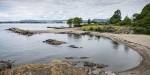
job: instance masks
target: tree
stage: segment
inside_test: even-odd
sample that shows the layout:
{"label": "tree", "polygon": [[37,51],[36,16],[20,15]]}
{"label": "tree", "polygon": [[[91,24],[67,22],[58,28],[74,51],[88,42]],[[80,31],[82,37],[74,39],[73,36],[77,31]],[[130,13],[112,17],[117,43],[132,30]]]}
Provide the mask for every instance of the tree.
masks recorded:
{"label": "tree", "polygon": [[150,29],[150,3],[148,4],[143,8],[141,13],[140,14],[136,16],[135,21],[135,25],[138,26],[146,27]]}
{"label": "tree", "polygon": [[89,24],[91,24],[91,20],[89,18],[87,22]]}
{"label": "tree", "polygon": [[121,23],[123,25],[131,25],[131,20],[127,15]]}
{"label": "tree", "polygon": [[120,22],[121,20],[121,11],[120,10],[116,10],[114,13],[114,14],[110,19],[110,23],[112,24],[116,24]]}
{"label": "tree", "polygon": [[74,27],[72,26],[73,22],[73,19],[72,18],[67,20],[67,25],[68,23],[69,27]]}
{"label": "tree", "polygon": [[142,19],[148,16],[150,16],[150,3],[148,4],[143,8],[141,14],[136,18],[138,19]]}
{"label": "tree", "polygon": [[80,26],[82,22],[82,18],[76,17],[73,19],[73,23],[74,27],[79,27]]}
{"label": "tree", "polygon": [[139,15],[140,14],[137,13],[133,14],[133,20],[135,21]]}
{"label": "tree", "polygon": [[146,34],[150,34],[150,3],[148,4],[143,8],[141,13],[137,15],[136,15],[134,23],[135,28],[134,26],[134,29],[135,33],[140,33],[144,34],[142,33]]}
{"label": "tree", "polygon": [[80,26],[82,22],[82,18],[76,17],[74,18],[72,18],[67,20],[67,25],[68,23],[69,27],[74,27],[72,26],[76,27],[79,27]]}

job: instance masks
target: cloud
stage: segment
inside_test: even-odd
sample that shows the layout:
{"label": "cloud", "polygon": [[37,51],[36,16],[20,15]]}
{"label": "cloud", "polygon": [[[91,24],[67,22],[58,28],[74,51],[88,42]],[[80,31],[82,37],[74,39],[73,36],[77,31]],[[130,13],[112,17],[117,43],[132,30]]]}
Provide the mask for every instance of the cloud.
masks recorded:
{"label": "cloud", "polygon": [[30,19],[68,19],[68,18],[77,16],[82,17],[85,19],[92,18],[108,18],[112,15],[115,10],[119,9],[122,11],[122,15],[123,17],[127,15],[131,16],[133,13],[140,12],[144,5],[150,2],[149,0],[0,0],[0,20],[13,20]]}

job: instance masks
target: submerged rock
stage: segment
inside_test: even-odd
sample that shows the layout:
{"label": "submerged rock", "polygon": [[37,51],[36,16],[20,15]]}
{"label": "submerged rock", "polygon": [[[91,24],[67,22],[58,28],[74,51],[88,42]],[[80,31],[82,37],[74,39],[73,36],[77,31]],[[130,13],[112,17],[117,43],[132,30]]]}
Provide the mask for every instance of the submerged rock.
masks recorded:
{"label": "submerged rock", "polygon": [[34,33],[27,30],[23,30],[18,28],[10,28],[5,30],[13,31],[12,32],[24,35],[32,36]]}
{"label": "submerged rock", "polygon": [[55,45],[59,45],[67,43],[65,42],[56,40],[50,39],[47,40],[42,42],[44,42],[48,44]]}
{"label": "submerged rock", "polygon": [[83,47],[79,47],[74,45],[70,45],[67,47],[74,48],[81,48]]}

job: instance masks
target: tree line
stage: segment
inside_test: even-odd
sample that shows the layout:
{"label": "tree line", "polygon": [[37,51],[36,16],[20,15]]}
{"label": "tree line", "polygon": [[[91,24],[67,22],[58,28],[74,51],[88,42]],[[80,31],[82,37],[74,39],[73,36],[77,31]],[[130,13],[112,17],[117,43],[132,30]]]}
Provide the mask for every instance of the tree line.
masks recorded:
{"label": "tree line", "polygon": [[[128,26],[132,27],[135,32],[137,33],[146,34],[150,34],[150,3],[145,6],[144,7],[141,12],[142,13],[137,13],[133,14],[132,18],[127,17],[129,16],[125,16],[125,17],[122,21],[121,11],[119,9],[114,12],[114,13],[110,18],[105,24],[109,25],[120,26]],[[68,23],[69,27],[76,27],[81,26],[82,22],[82,18],[78,17],[74,17],[76,18],[72,18],[67,20],[67,25]],[[87,20],[87,24],[92,24],[90,23],[94,24],[92,23],[98,24],[94,22],[89,19]],[[101,24],[100,22],[99,24]]]}

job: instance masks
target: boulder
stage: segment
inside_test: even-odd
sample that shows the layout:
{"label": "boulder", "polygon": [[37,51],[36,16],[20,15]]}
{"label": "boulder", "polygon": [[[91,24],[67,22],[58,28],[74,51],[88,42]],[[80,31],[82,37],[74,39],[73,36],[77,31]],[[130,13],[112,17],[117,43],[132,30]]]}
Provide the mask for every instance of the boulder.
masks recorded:
{"label": "boulder", "polygon": [[67,43],[65,42],[56,40],[50,39],[47,40],[42,42],[53,45],[59,45]]}
{"label": "boulder", "polygon": [[74,57],[65,57],[65,59],[74,59]]}
{"label": "boulder", "polygon": [[96,67],[99,68],[104,68],[109,66],[107,65],[101,64],[97,64]]}
{"label": "boulder", "polygon": [[80,57],[80,59],[86,59],[90,57],[88,57]]}
{"label": "boulder", "polygon": [[95,63],[91,62],[84,62],[84,66],[92,68],[95,67],[100,69],[103,68],[108,67],[108,65],[100,64]]}
{"label": "boulder", "polygon": [[90,67],[91,68],[96,66],[97,64],[90,62],[86,62],[85,60],[84,65],[86,67]]}
{"label": "boulder", "polygon": [[0,71],[6,70],[7,69],[11,69],[14,62],[9,61],[11,60],[5,61],[1,60],[0,63]]}
{"label": "boulder", "polygon": [[74,45],[70,45],[67,47],[74,48],[81,48],[83,47],[79,47]]}

